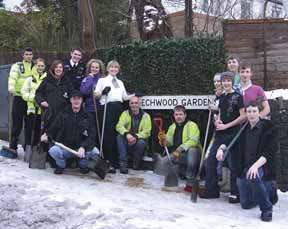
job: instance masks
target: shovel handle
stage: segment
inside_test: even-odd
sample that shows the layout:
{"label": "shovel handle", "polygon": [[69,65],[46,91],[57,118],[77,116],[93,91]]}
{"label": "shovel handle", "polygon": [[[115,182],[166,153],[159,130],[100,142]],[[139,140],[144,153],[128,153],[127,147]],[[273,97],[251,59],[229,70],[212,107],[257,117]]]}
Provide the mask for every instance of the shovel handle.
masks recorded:
{"label": "shovel handle", "polygon": [[154,118],[153,120],[157,127],[158,127],[159,131],[161,131],[162,133],[163,129],[163,122],[162,118]]}

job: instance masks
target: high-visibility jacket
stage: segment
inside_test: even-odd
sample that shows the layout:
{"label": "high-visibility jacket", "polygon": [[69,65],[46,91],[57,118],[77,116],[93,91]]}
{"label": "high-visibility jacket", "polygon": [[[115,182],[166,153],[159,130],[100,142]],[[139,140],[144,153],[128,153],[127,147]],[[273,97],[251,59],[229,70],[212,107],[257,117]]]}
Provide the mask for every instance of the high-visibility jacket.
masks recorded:
{"label": "high-visibility jacket", "polygon": [[[37,106],[35,102],[35,94],[38,87],[39,87],[43,80],[47,75],[47,73],[45,72],[41,75],[37,72],[36,67],[33,67],[32,72],[32,76],[28,77],[24,82],[21,91],[22,97],[26,102],[27,100],[27,114],[31,114],[31,113],[35,114],[36,112],[36,106]],[[39,107],[38,110],[37,114],[41,114],[41,111]]]}
{"label": "high-visibility jacket", "polygon": [[[181,149],[182,147],[186,152],[189,148],[193,147],[197,147],[202,148],[200,141],[200,132],[198,127],[197,124],[191,121],[186,121],[188,122],[184,125],[182,135],[182,144],[180,145]],[[176,128],[176,124],[174,122],[169,128],[166,135],[167,146],[173,146],[174,136]],[[176,146],[174,147],[179,147],[179,146]]]}
{"label": "high-visibility jacket", "polygon": [[9,76],[8,81],[8,91],[11,92],[16,96],[21,96],[21,90],[24,82],[28,77],[32,75],[32,70],[31,63],[24,61],[20,62],[18,62],[12,65]]}
{"label": "high-visibility jacket", "polygon": [[[138,131],[136,134],[138,138],[146,139],[150,136],[151,132],[152,125],[150,116],[148,113],[144,112],[143,113],[142,117],[139,123]],[[131,130],[131,126],[132,120],[129,110],[123,111],[116,126],[116,130],[119,134],[124,135],[130,131]]]}

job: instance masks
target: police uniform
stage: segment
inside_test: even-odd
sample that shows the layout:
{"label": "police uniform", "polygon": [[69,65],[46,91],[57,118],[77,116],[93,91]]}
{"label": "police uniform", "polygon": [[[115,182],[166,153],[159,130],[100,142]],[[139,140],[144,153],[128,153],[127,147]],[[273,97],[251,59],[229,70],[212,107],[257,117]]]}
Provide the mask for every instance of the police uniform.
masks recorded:
{"label": "police uniform", "polygon": [[12,120],[12,124],[11,141],[9,147],[16,150],[17,148],[17,142],[23,126],[23,120],[24,118],[25,140],[25,146],[27,142],[28,143],[26,138],[27,134],[27,103],[23,99],[21,95],[21,89],[25,80],[32,75],[32,63],[23,60],[22,62],[18,62],[12,65],[9,76],[8,81],[8,91],[13,94]]}
{"label": "police uniform", "polygon": [[74,63],[71,59],[69,60],[64,61],[64,70],[65,74],[71,81],[75,90],[80,90],[80,86],[83,79],[84,79],[85,73],[85,64],[82,62]]}

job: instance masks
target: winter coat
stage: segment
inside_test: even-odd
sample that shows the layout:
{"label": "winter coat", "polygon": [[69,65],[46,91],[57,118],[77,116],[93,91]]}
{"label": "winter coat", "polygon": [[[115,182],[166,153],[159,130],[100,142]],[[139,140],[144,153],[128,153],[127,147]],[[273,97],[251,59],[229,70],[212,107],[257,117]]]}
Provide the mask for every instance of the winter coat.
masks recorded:
{"label": "winter coat", "polygon": [[[278,150],[278,145],[276,136],[276,132],[270,120],[259,120],[264,123],[262,123],[262,129],[260,137],[258,142],[255,162],[262,156],[266,158],[267,162],[263,166],[264,173],[263,180],[275,180],[276,176],[275,167],[275,155]],[[244,166],[245,160],[244,162],[245,151],[246,139],[245,130],[244,130],[240,136],[239,145],[238,143],[239,150],[239,154],[232,154],[233,160],[238,163],[235,165],[237,176],[239,177],[243,174],[244,170]],[[249,128],[251,127],[248,124],[245,129]]]}
{"label": "winter coat", "polygon": [[69,78],[72,83],[75,90],[80,90],[80,86],[85,74],[85,70],[86,68],[84,63],[83,62],[79,62],[77,66],[78,67],[72,67],[70,63],[70,59],[64,61],[64,69],[65,75]]}
{"label": "winter coat", "polygon": [[70,104],[69,100],[70,94],[73,90],[74,89],[72,84],[68,78],[64,75],[63,77],[59,79],[55,79],[51,74],[52,73],[48,73],[47,77],[45,78],[36,91],[36,94],[35,99],[36,103],[40,105],[42,101],[46,101],[49,105],[48,109],[47,116],[45,119],[45,126],[47,127],[51,124],[51,120],[55,120],[56,116],[69,104]]}
{"label": "winter coat", "polygon": [[85,148],[85,151],[91,151],[95,145],[94,140],[92,140],[96,138],[95,133],[95,129],[92,124],[91,125],[92,121],[89,117],[88,113],[82,109],[76,113],[72,111],[71,105],[61,112],[48,130],[48,136],[54,140],[63,144],[77,151],[81,147]]}
{"label": "winter coat", "polygon": [[[35,66],[34,66],[32,70],[32,76],[27,78],[24,82],[21,91],[22,97],[27,103],[27,114],[31,114],[29,113],[35,114],[36,112],[36,107],[38,107],[38,106],[35,102],[35,94],[38,87],[39,87],[43,80],[47,75],[47,73],[45,72],[41,74],[43,75],[39,75]],[[41,114],[41,109],[38,108],[38,113],[36,114]]]}
{"label": "winter coat", "polygon": [[[81,93],[84,95],[85,99],[85,111],[88,112],[95,112],[93,98],[93,92],[99,79],[101,76],[99,73],[94,76],[88,75],[82,80],[82,82],[80,88]],[[96,105],[100,110],[100,104],[98,98],[96,101]]]}
{"label": "winter coat", "polygon": [[[137,138],[147,139],[150,136],[151,132],[152,125],[150,115],[147,113],[140,110],[143,114],[139,123],[138,130],[136,134]],[[116,130],[119,134],[124,135],[130,132],[131,128],[132,119],[129,110],[123,111],[116,126]]]}
{"label": "winter coat", "polygon": [[[182,148],[186,151],[190,148],[193,147],[197,147],[201,148],[200,137],[200,132],[198,127],[197,124],[191,121],[187,121],[184,126],[182,134],[182,144],[179,146]],[[174,136],[176,128],[176,123],[173,123],[169,128],[166,135],[167,142],[167,146],[170,147],[180,147],[178,146],[174,146]]]}

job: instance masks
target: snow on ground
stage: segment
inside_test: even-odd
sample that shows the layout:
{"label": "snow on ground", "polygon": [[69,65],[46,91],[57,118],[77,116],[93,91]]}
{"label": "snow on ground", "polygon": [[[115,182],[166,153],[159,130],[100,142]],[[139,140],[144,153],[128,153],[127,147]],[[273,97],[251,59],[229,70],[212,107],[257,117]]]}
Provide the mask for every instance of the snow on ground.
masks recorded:
{"label": "snow on ground", "polygon": [[[198,203],[194,204],[190,202],[190,195],[180,192],[169,192],[161,190],[164,182],[164,177],[156,175],[149,171],[137,171],[129,170],[129,175],[108,175],[103,182],[90,172],[89,177],[81,175],[77,172],[72,172],[76,175],[54,175],[52,169],[38,170],[29,169],[27,164],[23,162],[23,154],[19,160],[13,160],[5,158],[0,159],[0,229],[6,229],[15,228],[19,229],[32,228],[48,229],[52,228],[83,229],[89,228],[102,229],[172,229],[179,228],[183,229],[190,228],[204,229],[229,228],[259,228],[264,229],[268,228],[287,229],[288,225],[288,193],[279,193],[280,200],[274,208],[273,222],[263,223],[259,218],[260,212],[258,208],[243,211],[238,204],[232,205],[227,203],[227,195],[223,193],[220,199],[212,200],[206,200],[198,199]],[[134,177],[138,182],[129,183]],[[183,181],[179,185],[184,186]]]}

